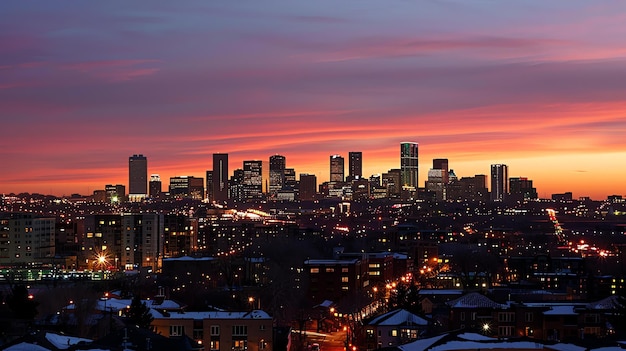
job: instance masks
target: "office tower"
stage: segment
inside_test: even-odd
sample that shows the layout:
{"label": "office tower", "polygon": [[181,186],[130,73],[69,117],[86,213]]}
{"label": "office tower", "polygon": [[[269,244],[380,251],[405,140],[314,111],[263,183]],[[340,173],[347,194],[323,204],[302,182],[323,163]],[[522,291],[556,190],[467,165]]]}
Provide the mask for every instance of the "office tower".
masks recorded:
{"label": "office tower", "polygon": [[509,192],[508,185],[508,166],[503,164],[492,164],[491,167],[491,201],[504,201]]}
{"label": "office tower", "polygon": [[362,177],[362,152],[349,152],[349,169],[348,182]]}
{"label": "office tower", "polygon": [[228,200],[228,154],[223,154],[217,153],[213,155],[213,174],[212,172],[213,180],[213,197],[210,201],[222,202]]}
{"label": "office tower", "polygon": [[401,193],[402,188],[401,181],[401,169],[390,169],[387,173],[383,173],[381,179],[382,177],[382,186],[387,189],[387,197],[399,197]]}
{"label": "office tower", "polygon": [[196,200],[200,200],[204,199],[204,179],[199,177],[187,176],[178,176],[174,177],[170,177],[170,181],[169,190],[170,196],[181,199],[184,198],[192,199]]}
{"label": "office tower", "polygon": [[228,188],[229,192],[229,199],[234,200],[240,201],[245,199],[243,180],[244,181],[244,169],[234,169],[233,175],[230,179]]}
{"label": "office tower", "polygon": [[269,157],[269,193],[274,194],[283,189],[285,180],[285,176],[286,160],[285,156],[279,155],[274,155]]}
{"label": "office tower", "polygon": [[284,182],[283,189],[285,190],[292,191],[296,189],[297,185],[296,177],[296,173],[294,168],[285,168],[284,173]]}
{"label": "office tower", "polygon": [[299,191],[299,197],[301,201],[309,201],[314,200],[316,196],[317,182],[316,176],[311,174],[300,174]]}
{"label": "office tower", "polygon": [[213,171],[211,170],[207,170],[206,173],[206,177],[205,181],[206,187],[206,193],[205,195],[206,199],[210,200],[214,198],[213,185]]}
{"label": "office tower", "polygon": [[330,182],[344,182],[344,158],[339,155],[330,155]]}
{"label": "office tower", "polygon": [[400,146],[401,150],[400,152],[401,166],[401,186],[411,188],[416,191],[418,187],[418,143],[412,142],[402,142]]}
{"label": "office tower", "polygon": [[525,177],[513,177],[509,179],[510,197],[514,200],[519,201],[537,199],[538,195],[536,190],[533,186],[533,181]]}
{"label": "office tower", "polygon": [[248,160],[243,162],[243,172],[244,170],[243,187],[246,200],[247,199],[257,198],[261,197],[263,188],[262,165],[262,161],[258,160]]}
{"label": "office tower", "polygon": [[447,159],[433,159],[433,168],[429,170],[427,180],[425,185],[426,191],[433,195],[436,200],[447,200],[446,192],[446,188],[448,184],[449,180],[448,161]]}
{"label": "office tower", "polygon": [[129,201],[142,201],[147,196],[148,192],[147,185],[148,187],[147,158],[141,154],[129,157]]}
{"label": "office tower", "polygon": [[152,198],[158,198],[161,196],[162,190],[162,182],[159,174],[153,174],[150,176],[149,189],[149,197]]}

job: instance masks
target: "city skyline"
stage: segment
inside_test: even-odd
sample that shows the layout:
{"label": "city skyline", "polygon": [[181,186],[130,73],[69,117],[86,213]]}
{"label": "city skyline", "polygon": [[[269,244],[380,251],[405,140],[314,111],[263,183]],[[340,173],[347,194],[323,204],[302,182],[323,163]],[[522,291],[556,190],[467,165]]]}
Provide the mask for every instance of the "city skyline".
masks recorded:
{"label": "city skyline", "polygon": [[185,175],[205,178],[214,153],[229,153],[229,170],[241,167],[242,162],[282,154],[297,173],[316,174],[318,184],[328,180],[328,155],[339,154],[347,159],[351,150],[363,151],[363,176],[401,167],[397,147],[403,139],[420,143],[419,186],[423,187],[432,159],[446,158],[459,177],[490,173],[490,164],[507,164],[510,177],[532,178],[541,198],[568,191],[600,200],[611,194],[625,194],[626,148],[623,92],[626,88],[626,29],[623,25],[626,4],[610,1],[554,3],[535,1],[520,3],[421,1],[410,3],[344,2],[339,6],[330,2],[299,4],[273,0],[257,4],[189,2],[181,4],[141,1],[123,6],[114,3],[60,4],[36,1],[32,3],[5,3],[0,12],[0,107],[3,117],[3,137],[0,141],[0,193],[35,192],[54,195],[87,194],[108,184],[128,184],[128,156],[141,153],[149,158],[148,174],[159,173],[162,180]]}

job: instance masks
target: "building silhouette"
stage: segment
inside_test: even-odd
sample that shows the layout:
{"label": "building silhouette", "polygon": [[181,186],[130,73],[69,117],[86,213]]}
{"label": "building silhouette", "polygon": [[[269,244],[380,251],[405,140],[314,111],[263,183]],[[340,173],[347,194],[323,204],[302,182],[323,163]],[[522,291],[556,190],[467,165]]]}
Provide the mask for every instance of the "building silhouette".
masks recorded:
{"label": "building silhouette", "polygon": [[508,166],[503,164],[491,164],[491,201],[504,201],[509,192],[508,183]]}
{"label": "building silhouette", "polygon": [[275,194],[284,188],[285,178],[286,160],[285,156],[279,155],[272,155],[269,159],[269,190],[270,194]]}
{"label": "building silhouette", "polygon": [[344,176],[344,158],[339,155],[330,155],[330,182],[344,182],[345,177]]}
{"label": "building silhouette", "polygon": [[413,190],[417,190],[418,186],[418,143],[414,142],[403,142],[400,144],[401,182],[403,187],[411,188]]}
{"label": "building silhouette", "polygon": [[363,177],[362,170],[362,152],[358,152],[354,151],[355,152],[349,152],[348,182]]}
{"label": "building silhouette", "polygon": [[149,197],[152,198],[157,198],[161,197],[162,191],[162,182],[159,174],[153,174],[150,176],[149,189]]}
{"label": "building silhouette", "polygon": [[170,181],[169,190],[170,196],[177,198],[187,198],[196,200],[200,200],[204,199],[204,179],[199,177],[187,176],[178,176],[176,177],[170,177]]}
{"label": "building silhouette", "polygon": [[311,174],[300,174],[299,191],[299,197],[301,201],[309,201],[314,200],[316,195],[317,189],[317,180],[315,175]]}
{"label": "building silhouette", "polygon": [[213,154],[212,191],[212,198],[210,198],[211,201],[222,202],[228,200],[228,174],[229,176],[228,168],[228,154],[218,153]]}
{"label": "building silhouette", "polygon": [[144,155],[140,154],[136,154],[129,157],[129,201],[142,201],[148,194],[148,182],[147,159]]}
{"label": "building silhouette", "polygon": [[257,198],[261,197],[263,192],[263,176],[262,169],[263,169],[261,160],[247,160],[243,162],[243,181],[244,197],[248,199]]}

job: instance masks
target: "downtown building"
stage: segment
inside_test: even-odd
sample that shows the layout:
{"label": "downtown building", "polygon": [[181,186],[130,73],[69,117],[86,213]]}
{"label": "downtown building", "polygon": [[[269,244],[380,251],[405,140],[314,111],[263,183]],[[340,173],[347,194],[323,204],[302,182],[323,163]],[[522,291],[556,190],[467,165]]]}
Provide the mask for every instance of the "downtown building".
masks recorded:
{"label": "downtown building", "polygon": [[190,176],[177,176],[175,177],[170,177],[169,193],[170,197],[180,199],[187,198],[185,199],[204,200],[204,182],[203,178],[196,177]]}
{"label": "downtown building", "polygon": [[491,164],[491,201],[504,201],[509,193],[508,172],[508,166],[503,164]]}
{"label": "downtown building", "polygon": [[283,190],[285,184],[285,180],[286,160],[285,156],[279,155],[274,155],[269,157],[269,193],[274,197],[279,191]]}
{"label": "downtown building", "polygon": [[228,161],[228,154],[219,153],[215,153],[213,156],[213,169],[211,173],[212,182],[211,193],[212,196],[208,200],[215,202],[223,202],[228,200],[229,196],[228,186],[229,184],[228,178],[229,174]]}
{"label": "downtown building", "polygon": [[129,192],[128,199],[133,202],[142,201],[148,196],[148,181],[147,158],[141,154],[136,154],[129,157]]}
{"label": "downtown building", "polygon": [[402,142],[400,145],[400,159],[401,181],[402,190],[406,190],[412,193],[416,193],[418,188],[419,181],[418,172],[419,169],[418,164],[418,143],[414,142]]}
{"label": "downtown building", "polygon": [[330,183],[343,183],[345,179],[344,160],[343,156],[337,155],[330,155]]}
{"label": "downtown building", "polygon": [[348,161],[349,162],[348,169],[348,176],[347,181],[352,181],[363,177],[362,164],[362,152],[352,151],[354,152],[349,152]]}
{"label": "downtown building", "polygon": [[263,162],[260,160],[247,160],[243,162],[243,194],[245,199],[252,199],[261,198],[263,194]]}

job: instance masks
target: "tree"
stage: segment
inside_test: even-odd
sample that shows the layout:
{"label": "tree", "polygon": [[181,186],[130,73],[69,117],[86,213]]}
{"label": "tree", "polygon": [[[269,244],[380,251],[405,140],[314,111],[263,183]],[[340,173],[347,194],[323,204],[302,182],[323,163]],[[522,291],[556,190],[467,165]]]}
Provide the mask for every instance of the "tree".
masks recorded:
{"label": "tree", "polygon": [[13,313],[15,318],[27,320],[33,320],[37,313],[37,306],[40,304],[34,300],[33,296],[29,294],[28,290],[25,285],[21,284],[13,287],[10,295],[8,295],[6,299],[6,303]]}
{"label": "tree", "polygon": [[132,300],[129,308],[128,315],[129,320],[134,324],[142,328],[151,329],[151,324],[153,320],[150,310],[145,303],[141,301],[139,295],[135,295]]}

